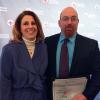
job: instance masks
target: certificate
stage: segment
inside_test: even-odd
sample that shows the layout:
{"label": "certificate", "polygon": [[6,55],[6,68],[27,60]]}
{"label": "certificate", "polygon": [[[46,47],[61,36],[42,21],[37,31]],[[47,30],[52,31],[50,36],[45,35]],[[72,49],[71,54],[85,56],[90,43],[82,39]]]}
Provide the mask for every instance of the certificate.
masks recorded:
{"label": "certificate", "polygon": [[53,82],[53,100],[71,100],[73,97],[74,96],[79,93],[82,93],[84,90],[86,86],[87,80],[85,77],[80,77],[82,78],[76,78],[62,79],[57,79],[54,81]]}

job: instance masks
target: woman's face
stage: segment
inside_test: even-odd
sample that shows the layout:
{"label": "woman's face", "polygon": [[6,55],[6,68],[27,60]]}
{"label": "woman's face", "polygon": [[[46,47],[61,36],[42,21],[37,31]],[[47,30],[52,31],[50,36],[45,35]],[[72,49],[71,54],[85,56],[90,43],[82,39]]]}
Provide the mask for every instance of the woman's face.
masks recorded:
{"label": "woman's face", "polygon": [[36,37],[38,31],[36,23],[33,17],[29,15],[25,15],[22,19],[21,24],[21,32],[23,37],[28,40],[34,40]]}

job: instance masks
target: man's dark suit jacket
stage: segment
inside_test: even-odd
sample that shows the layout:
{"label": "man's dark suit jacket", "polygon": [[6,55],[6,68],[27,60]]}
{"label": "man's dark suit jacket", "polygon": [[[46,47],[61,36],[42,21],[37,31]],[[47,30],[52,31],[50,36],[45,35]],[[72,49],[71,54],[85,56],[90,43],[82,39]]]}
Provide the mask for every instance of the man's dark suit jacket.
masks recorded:
{"label": "man's dark suit jacket", "polygon": [[[69,76],[68,78],[85,77],[87,77],[88,81],[85,89],[83,93],[88,99],[89,100],[93,100],[93,99],[96,95],[100,89],[100,54],[97,41],[92,39],[87,38],[78,34],[77,34],[75,42],[75,46],[73,56],[71,67],[70,71]],[[56,79],[56,54],[57,46],[60,35],[61,34],[57,34],[46,38],[45,41],[47,45],[48,53],[48,60],[49,62],[47,72],[47,76],[48,76],[47,80],[48,84],[48,88],[51,89],[52,87],[52,81]],[[49,96],[51,95],[51,91],[49,91]],[[52,100],[51,98],[53,97],[49,98]]]}

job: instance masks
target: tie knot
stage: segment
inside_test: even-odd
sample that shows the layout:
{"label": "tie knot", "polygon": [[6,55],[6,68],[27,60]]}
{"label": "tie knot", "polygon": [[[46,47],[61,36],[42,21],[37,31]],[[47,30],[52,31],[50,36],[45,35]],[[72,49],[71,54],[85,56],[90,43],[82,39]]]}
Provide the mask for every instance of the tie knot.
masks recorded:
{"label": "tie knot", "polygon": [[69,39],[64,39],[64,44],[67,44],[68,40]]}

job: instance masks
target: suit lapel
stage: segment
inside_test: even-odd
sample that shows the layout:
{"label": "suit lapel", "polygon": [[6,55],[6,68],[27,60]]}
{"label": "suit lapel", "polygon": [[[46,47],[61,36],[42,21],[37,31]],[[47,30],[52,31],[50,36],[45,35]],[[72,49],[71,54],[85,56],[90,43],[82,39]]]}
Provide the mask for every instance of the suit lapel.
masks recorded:
{"label": "suit lapel", "polygon": [[36,74],[36,64],[33,66],[32,60],[29,55],[28,51],[24,42],[20,43],[20,45],[18,46],[19,52],[19,62],[22,68],[24,68],[26,70]]}
{"label": "suit lapel", "polygon": [[[41,49],[40,45],[38,44],[40,43],[36,43],[35,48],[34,56],[32,58],[32,64],[34,64],[34,66],[33,66],[38,73],[37,74],[41,71],[38,71],[41,69],[38,67],[42,66],[43,69],[43,67],[44,66],[40,65],[41,59],[41,55],[40,55],[42,50]],[[40,52],[40,50],[41,50],[41,51]]]}
{"label": "suit lapel", "polygon": [[52,62],[50,63],[54,63],[51,65],[55,65],[53,66],[52,67],[52,71],[55,71],[53,72],[54,74],[52,75],[55,75],[54,77],[56,77],[56,73],[56,67],[53,67],[56,66],[56,58],[57,46],[59,40],[60,34],[59,34],[55,35],[55,36],[52,40],[52,44],[51,42],[52,46],[51,48],[54,50],[51,51],[53,55],[52,56]]}
{"label": "suit lapel", "polygon": [[71,75],[76,68],[78,66],[76,65],[78,60],[78,55],[80,55],[79,52],[80,54],[79,50],[80,52],[79,48],[80,50],[80,44],[81,46],[80,41],[81,43],[80,39],[80,35],[77,34],[75,42],[75,43],[74,51],[73,56],[71,67],[70,72]]}
{"label": "suit lapel", "polygon": [[[48,63],[48,71],[47,71],[47,74],[48,74],[51,80],[54,80],[56,78],[56,67],[55,66],[56,66],[56,51],[57,51],[57,45],[59,40],[59,36],[60,36],[60,34],[56,34],[56,35],[49,37],[46,38],[45,41],[47,45],[47,48],[48,48],[48,56],[49,58],[48,59],[49,60],[49,63]],[[50,59],[50,60],[49,60]]]}

